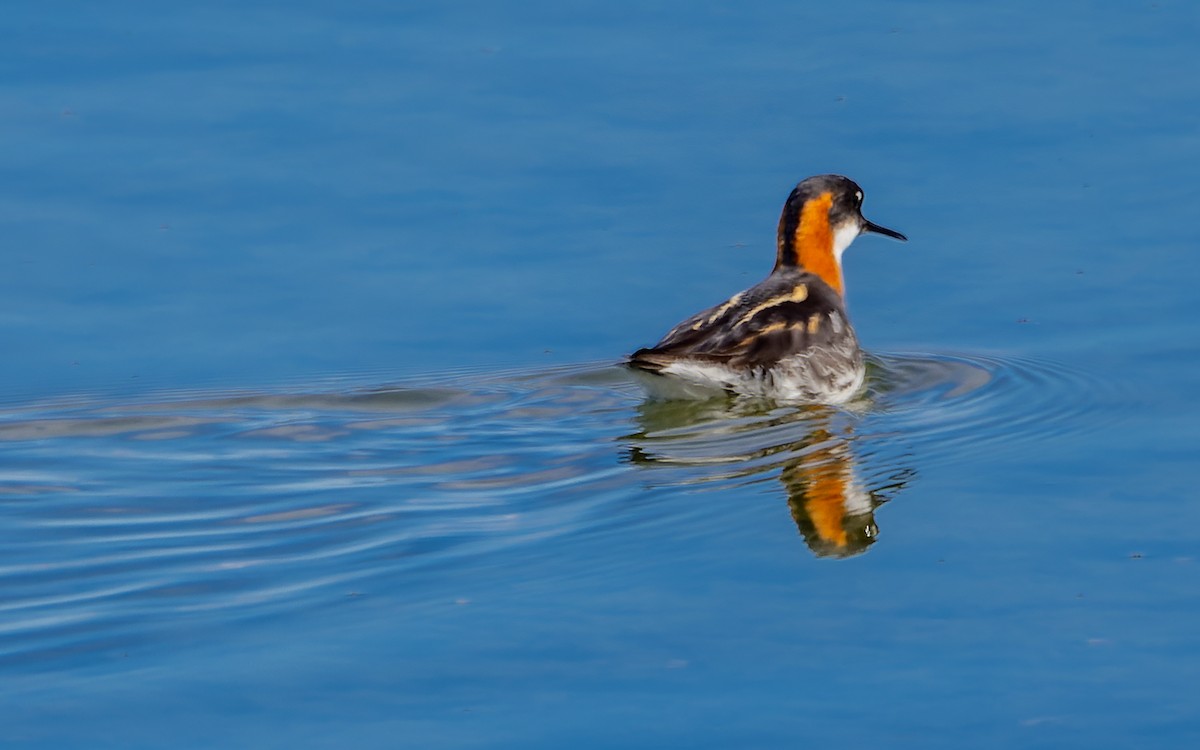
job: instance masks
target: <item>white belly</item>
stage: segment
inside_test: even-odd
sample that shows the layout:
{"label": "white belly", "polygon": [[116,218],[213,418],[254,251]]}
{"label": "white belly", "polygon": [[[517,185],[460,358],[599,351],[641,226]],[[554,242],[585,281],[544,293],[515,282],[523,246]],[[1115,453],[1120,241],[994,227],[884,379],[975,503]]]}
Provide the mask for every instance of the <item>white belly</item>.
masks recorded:
{"label": "white belly", "polygon": [[641,377],[641,381],[654,397],[670,399],[711,397],[716,392],[728,391],[782,401],[837,404],[849,401],[859,392],[865,381],[865,367],[860,354],[856,350],[852,356],[831,359],[807,353],[782,360],[769,368],[737,369],[723,365],[691,359],[682,359],[663,367],[662,375]]}

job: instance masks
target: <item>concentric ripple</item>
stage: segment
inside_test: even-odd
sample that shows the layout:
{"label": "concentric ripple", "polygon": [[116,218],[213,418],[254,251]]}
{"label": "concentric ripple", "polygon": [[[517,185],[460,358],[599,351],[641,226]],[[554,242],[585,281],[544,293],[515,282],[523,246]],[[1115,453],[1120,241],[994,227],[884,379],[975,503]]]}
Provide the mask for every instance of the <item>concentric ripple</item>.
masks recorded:
{"label": "concentric ripple", "polygon": [[1096,406],[1100,382],[1043,362],[951,355],[886,355],[875,360],[869,396],[854,409],[800,408],[725,399],[703,402],[646,402],[622,368],[586,366],[506,373],[469,373],[385,386],[366,378],[344,378],[315,387],[252,393],[159,393],[134,401],[76,399],[43,405],[14,405],[0,412],[0,444],[6,455],[0,477],[0,663],[44,658],[57,652],[98,650],[144,639],[157,630],[238,616],[257,616],[406,588],[419,568],[453,566],[465,555],[495,554],[553,536],[643,522],[655,516],[651,499],[713,487],[783,487],[795,521],[815,554],[841,556],[861,551],[875,538],[873,510],[919,476],[915,447],[933,443],[968,451],[1078,430],[1077,415]]}
{"label": "concentric ripple", "polygon": [[1087,415],[1086,429],[1101,428],[1121,420],[1132,399],[1120,383],[1058,363],[1025,358],[952,354],[886,354],[873,357],[874,371],[869,390],[872,411],[881,412],[878,422],[888,430],[906,436],[913,445],[934,441],[952,449],[956,460],[984,449],[993,453],[1018,447],[1031,440],[1056,438],[1086,428],[1082,417]]}

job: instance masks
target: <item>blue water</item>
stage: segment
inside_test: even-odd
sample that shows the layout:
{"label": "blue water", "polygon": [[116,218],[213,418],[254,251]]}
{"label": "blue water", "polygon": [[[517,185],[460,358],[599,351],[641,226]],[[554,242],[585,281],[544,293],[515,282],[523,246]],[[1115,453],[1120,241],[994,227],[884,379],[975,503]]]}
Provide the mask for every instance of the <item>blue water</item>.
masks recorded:
{"label": "blue water", "polygon": [[[1200,10],[1187,2],[801,5],[381,3],[210,3],[192,8],[121,2],[6,5],[0,64],[0,224],[7,260],[0,295],[0,738],[7,747],[750,747],[1186,747],[1200,741],[1197,456],[1197,159],[1200,154]],[[687,315],[757,281],[770,268],[778,209],[796,180],[832,170],[864,186],[867,217],[908,234],[907,246],[864,236],[846,256],[849,310],[873,361],[867,397],[843,410],[740,402],[650,403],[616,362]]]}

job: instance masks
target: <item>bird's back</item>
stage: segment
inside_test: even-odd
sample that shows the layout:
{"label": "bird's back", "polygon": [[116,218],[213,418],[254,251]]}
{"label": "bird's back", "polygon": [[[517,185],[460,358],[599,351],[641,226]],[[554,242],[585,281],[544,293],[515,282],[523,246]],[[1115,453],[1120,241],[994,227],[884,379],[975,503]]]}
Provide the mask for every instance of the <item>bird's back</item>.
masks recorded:
{"label": "bird's back", "polygon": [[842,297],[816,275],[795,267],[778,269],[759,284],[678,324],[655,346],[639,350],[630,357],[630,365],[648,373],[676,376],[711,387],[766,396],[834,401],[849,399],[862,383],[865,369],[858,341],[846,315]]}

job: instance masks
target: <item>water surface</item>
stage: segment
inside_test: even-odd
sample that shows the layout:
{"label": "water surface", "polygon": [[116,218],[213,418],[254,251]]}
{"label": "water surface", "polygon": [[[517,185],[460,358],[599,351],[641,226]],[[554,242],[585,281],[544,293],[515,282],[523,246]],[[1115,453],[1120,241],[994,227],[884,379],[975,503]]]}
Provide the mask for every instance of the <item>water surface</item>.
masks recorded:
{"label": "water surface", "polygon": [[[1199,741],[1196,478],[1196,232],[1200,11],[1187,2],[978,6],[866,2],[838,10],[775,2],[737,9],[680,4],[479,4],[214,3],[188,9],[132,3],[11,4],[2,29],[0,222],[7,257],[0,303],[0,738],[11,747],[786,747],[811,743],[937,747],[1187,747]],[[650,403],[615,363],[689,314],[750,285],[769,270],[779,206],[799,178],[832,170],[864,185],[867,215],[910,236],[903,247],[863,237],[846,257],[850,313],[874,360],[868,397],[842,410],[739,401]]]}

